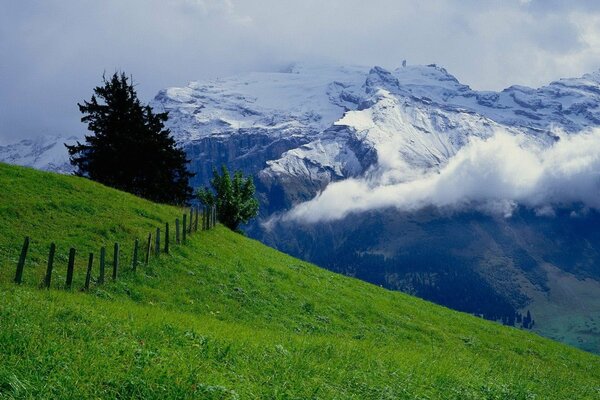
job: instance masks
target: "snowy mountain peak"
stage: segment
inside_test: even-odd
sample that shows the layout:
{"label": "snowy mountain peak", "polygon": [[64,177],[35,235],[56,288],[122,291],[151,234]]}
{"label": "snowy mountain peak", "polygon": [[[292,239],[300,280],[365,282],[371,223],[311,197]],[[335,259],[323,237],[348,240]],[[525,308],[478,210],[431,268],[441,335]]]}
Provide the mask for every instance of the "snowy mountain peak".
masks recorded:
{"label": "snowy mountain peak", "polygon": [[[592,72],[584,74],[580,79],[583,80],[587,80],[597,84],[600,83],[600,69],[597,70]],[[568,80],[570,79],[565,79]]]}
{"label": "snowy mountain peak", "polygon": [[[439,168],[473,137],[486,137],[498,129],[523,133],[540,145],[549,145],[556,140],[555,129],[576,132],[587,127],[600,125],[600,70],[578,78],[558,80],[540,88],[512,86],[500,92],[473,90],[443,68],[436,65],[406,65],[390,70],[377,66],[371,67],[295,63],[275,72],[258,72],[193,82],[183,87],[172,87],[160,91],[151,104],[156,110],[169,112],[168,126],[181,146],[187,149],[196,175],[194,185],[204,184],[210,175],[212,165],[224,163],[264,178],[263,183],[269,187],[286,179],[288,187],[298,178],[303,182],[297,187],[311,187],[292,201],[309,198],[332,181],[372,173],[383,158],[405,165],[407,177],[413,169]],[[73,138],[46,138],[0,147],[0,160],[62,171],[69,169],[63,142]]]}
{"label": "snowy mountain peak", "polygon": [[392,73],[388,71],[383,68],[376,66],[370,70],[366,78],[365,85],[365,92],[370,95],[376,93],[379,89],[384,89],[391,93],[400,94],[402,91],[398,80]]}
{"label": "snowy mountain peak", "polygon": [[79,138],[72,136],[68,137],[62,136],[42,136],[32,139],[25,139],[13,144],[0,146],[0,161],[8,163],[63,173],[69,173],[73,171],[68,155],[65,144],[73,145]]}

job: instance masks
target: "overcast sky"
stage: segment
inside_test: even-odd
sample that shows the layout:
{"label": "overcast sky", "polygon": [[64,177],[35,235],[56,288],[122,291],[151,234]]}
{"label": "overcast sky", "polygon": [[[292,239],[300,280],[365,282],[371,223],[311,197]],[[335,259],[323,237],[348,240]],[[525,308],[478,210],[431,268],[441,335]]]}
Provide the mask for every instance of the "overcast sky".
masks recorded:
{"label": "overcast sky", "polygon": [[133,76],[143,101],[148,101],[163,87],[185,85],[189,81],[249,71],[271,70],[296,61],[318,62],[323,61],[395,68],[406,58],[409,64],[438,63],[463,82],[477,89],[500,89],[513,84],[537,86],[563,76],[576,76],[600,68],[600,1],[594,0],[489,0],[181,0],[0,0],[0,143],[42,134],[82,134],[85,130],[75,103],[90,97],[103,72],[125,71]]}

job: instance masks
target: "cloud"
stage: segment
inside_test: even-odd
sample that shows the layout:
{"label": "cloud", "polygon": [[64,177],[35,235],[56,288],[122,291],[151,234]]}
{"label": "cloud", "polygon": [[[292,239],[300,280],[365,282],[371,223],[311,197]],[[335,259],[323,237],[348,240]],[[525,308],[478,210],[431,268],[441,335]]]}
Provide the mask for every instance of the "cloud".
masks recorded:
{"label": "cloud", "polygon": [[331,184],[313,200],[298,205],[281,218],[309,223],[341,219],[351,213],[388,208],[411,211],[430,206],[454,209],[471,208],[475,207],[487,212],[510,216],[517,203],[533,208],[538,216],[553,216],[554,206],[568,206],[579,203],[589,208],[600,209],[600,128],[591,131],[572,135],[562,134],[559,141],[549,147],[534,143],[525,136],[499,131],[486,140],[475,138],[457,152],[439,172],[428,173],[409,181],[386,184],[386,175],[398,175],[396,170],[388,169],[372,175],[373,179],[351,179]]}
{"label": "cloud", "polygon": [[393,68],[406,59],[413,64],[439,63],[463,81],[479,89],[500,89],[511,84],[539,85],[563,76],[578,76],[600,67],[600,8],[598,1],[520,0],[379,0],[367,2],[361,0],[301,1],[257,0],[44,0],[0,1],[0,141],[43,134],[82,134],[86,127],[80,123],[76,103],[88,98],[103,72],[122,69],[135,77],[141,97],[148,102],[163,87],[185,84],[189,81],[256,70],[271,70],[294,61],[325,61],[346,64],[377,65]]}

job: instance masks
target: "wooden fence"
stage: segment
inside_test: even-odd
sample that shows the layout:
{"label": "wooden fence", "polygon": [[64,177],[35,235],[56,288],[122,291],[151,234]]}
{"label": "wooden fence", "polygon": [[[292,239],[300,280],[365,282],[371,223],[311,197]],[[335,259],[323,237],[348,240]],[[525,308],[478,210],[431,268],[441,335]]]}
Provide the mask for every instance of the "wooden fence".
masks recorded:
{"label": "wooden fence", "polygon": [[[153,251],[155,257],[159,257],[161,253],[169,254],[173,245],[186,244],[192,234],[199,230],[199,220],[203,221],[200,230],[209,230],[215,227],[217,220],[216,207],[205,207],[201,210],[195,207],[183,213],[180,224],[180,218],[175,219],[175,241],[171,243],[171,235],[169,222],[164,225],[164,236],[160,228],[156,228],[156,232],[149,232],[145,247],[145,257],[141,261],[140,252],[140,243],[138,239],[134,240],[132,252],[132,261],[129,267],[134,273],[138,270],[138,266],[148,266]],[[26,236],[24,240],[16,268],[14,282],[22,285],[24,271],[30,246],[30,237]],[[55,243],[51,243],[49,249],[46,272],[40,287],[50,289],[55,262],[56,248]],[[72,289],[75,270],[75,260],[77,253],[76,248],[70,248],[69,253],[65,283],[65,289]],[[121,266],[120,261],[122,248],[118,241],[113,248],[112,265],[107,266],[113,270],[109,274],[113,281],[118,279]],[[99,251],[99,266],[96,284],[101,285],[105,283],[107,272],[106,247],[101,247]],[[89,252],[84,284],[82,290],[89,291],[92,280],[93,268],[95,258],[94,254]]]}

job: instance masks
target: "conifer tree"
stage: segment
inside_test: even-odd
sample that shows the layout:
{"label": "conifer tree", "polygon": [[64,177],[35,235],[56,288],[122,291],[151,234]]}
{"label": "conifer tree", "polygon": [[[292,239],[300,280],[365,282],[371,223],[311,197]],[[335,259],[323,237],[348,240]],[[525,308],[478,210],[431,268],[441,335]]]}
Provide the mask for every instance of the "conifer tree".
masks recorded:
{"label": "conifer tree", "polygon": [[76,174],[124,191],[161,203],[182,204],[188,201],[193,193],[188,182],[192,175],[187,169],[187,161],[184,151],[178,148],[168,129],[164,125],[168,118],[167,113],[154,113],[150,105],[142,105],[132,84],[124,73],[116,73],[109,79],[103,76],[103,84],[95,88],[91,100],[78,105],[83,116],[80,121],[88,124],[88,128],[93,134],[85,136],[85,142],[67,146],[71,162],[76,168]]}

